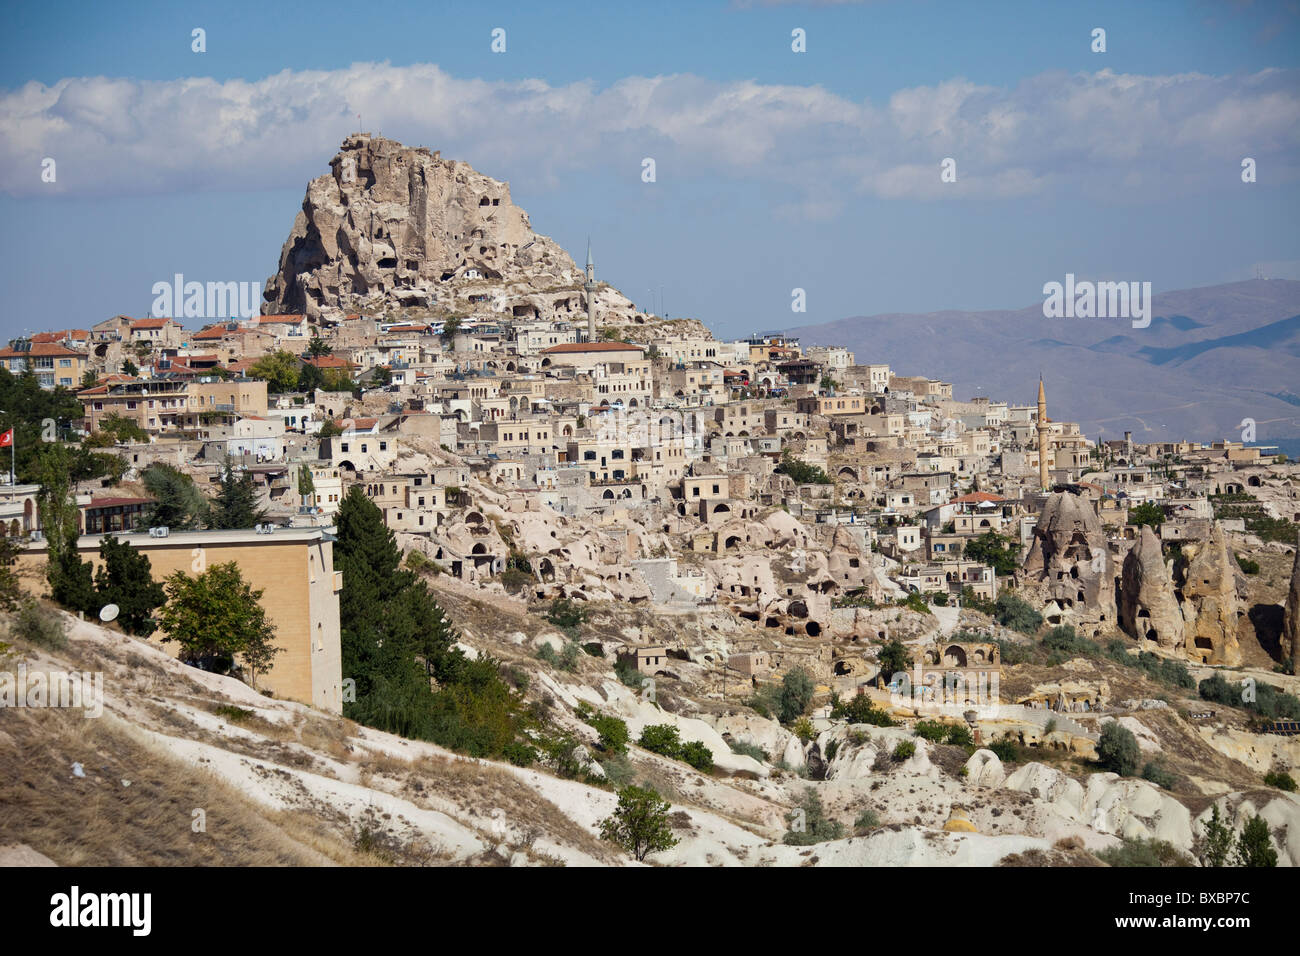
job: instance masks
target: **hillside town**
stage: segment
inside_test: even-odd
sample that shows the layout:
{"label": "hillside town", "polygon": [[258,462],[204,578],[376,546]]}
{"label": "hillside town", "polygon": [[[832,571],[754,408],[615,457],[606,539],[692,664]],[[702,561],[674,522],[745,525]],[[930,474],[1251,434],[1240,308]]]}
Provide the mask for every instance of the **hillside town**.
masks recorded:
{"label": "hillside town", "polygon": [[[581,267],[512,203],[508,186],[438,153],[354,133],[308,191],[257,315],[234,314],[234,288],[184,283],[166,316],[114,316],[79,329],[37,330],[0,351],[10,379],[76,398],[81,416],[33,422],[16,437],[118,457],[120,465],[72,481],[76,553],[102,569],[106,539],[130,543],[160,583],[233,562],[264,608],[277,652],[264,667],[226,667],[250,686],[244,709],[295,704],[362,722],[348,643],[350,571],[335,559],[359,493],[375,508],[407,571],[436,599],[466,660],[492,660],[568,746],[560,756],[535,732],[532,760],[508,748],[474,753],[610,789],[619,775],[600,721],[617,721],[674,804],[696,816],[652,862],[798,862],[792,814],[838,813],[855,828],[824,835],[842,861],[992,863],[1026,853],[1059,865],[1145,838],[1193,855],[1212,813],[1244,833],[1260,818],[1283,865],[1300,865],[1300,805],[1286,786],[1300,760],[1294,667],[1300,648],[1300,466],[1268,446],[1223,435],[1160,442],[1086,435],[1052,408],[1052,369],[1026,371],[1018,394],[962,396],[921,368],[893,368],[889,356],[802,341],[796,328],[717,339],[703,321],[656,314],[598,278],[601,238],[593,235]],[[24,466],[0,490],[0,513],[24,587],[48,599],[55,556],[46,482]],[[251,524],[205,522],[176,504],[192,489],[210,503],[237,486],[249,494]],[[551,832],[539,845],[572,862],[606,862],[605,851]],[[123,622],[81,611],[70,626],[86,642],[105,641]],[[1122,727],[1140,751],[1125,772],[1112,762],[1108,727]],[[663,726],[705,754],[693,761],[652,743]],[[152,629],[136,641],[159,661],[180,652]],[[472,861],[493,842],[467,838],[450,856]],[[1255,698],[1217,690],[1243,682],[1272,689]],[[906,842],[925,830],[957,843]],[[813,811],[803,789],[827,784]],[[447,680],[424,655],[434,690]],[[787,691],[808,684],[793,710]]]}

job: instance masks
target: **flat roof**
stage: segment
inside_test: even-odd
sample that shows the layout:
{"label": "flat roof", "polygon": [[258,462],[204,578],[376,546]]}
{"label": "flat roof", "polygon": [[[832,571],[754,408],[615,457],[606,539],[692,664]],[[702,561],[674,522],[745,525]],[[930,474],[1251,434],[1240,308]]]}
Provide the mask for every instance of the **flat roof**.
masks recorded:
{"label": "flat roof", "polygon": [[[163,547],[170,545],[207,545],[303,543],[327,539],[332,540],[333,527],[313,527],[291,528],[276,526],[271,533],[258,533],[251,529],[222,529],[189,531],[171,530],[166,537],[151,537],[146,530],[79,536],[78,549],[97,548],[104,537],[113,536],[138,548]],[[44,551],[47,547],[47,540],[28,542],[27,551]]]}

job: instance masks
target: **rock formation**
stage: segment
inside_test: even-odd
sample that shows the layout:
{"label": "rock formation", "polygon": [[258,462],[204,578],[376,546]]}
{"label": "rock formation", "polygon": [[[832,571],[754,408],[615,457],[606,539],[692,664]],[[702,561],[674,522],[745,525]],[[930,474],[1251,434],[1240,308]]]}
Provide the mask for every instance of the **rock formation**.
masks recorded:
{"label": "rock formation", "polygon": [[1149,526],[1142,526],[1139,538],[1123,562],[1119,614],[1120,627],[1141,643],[1151,642],[1164,649],[1181,651],[1184,643],[1184,621],[1171,576],[1165,564],[1160,541]]}
{"label": "rock formation", "polygon": [[1294,667],[1300,660],[1300,535],[1298,535],[1297,548],[1284,614],[1284,626],[1281,643],[1283,655],[1289,653]]}
{"label": "rock formation", "polygon": [[1237,628],[1239,613],[1235,575],[1235,562],[1228,548],[1222,526],[1215,522],[1209,539],[1197,545],[1184,572],[1181,592],[1184,599],[1183,613],[1186,624],[1185,648],[1188,658],[1203,663],[1235,666],[1241,663],[1242,657],[1237,638]]}
{"label": "rock formation", "polygon": [[[464,162],[442,159],[439,153],[364,134],[350,135],[330,164],[333,171],[309,182],[301,211],[282,250],[279,271],[265,283],[263,312],[334,318],[349,312],[384,315],[408,307],[420,312],[495,313],[517,318],[585,320],[586,303],[582,272],[559,244],[533,231],[526,212],[512,203],[508,185],[481,174]],[[598,320],[630,316],[631,304],[614,289],[602,285],[597,306]]]}
{"label": "rock formation", "polygon": [[1116,621],[1113,564],[1106,545],[1106,536],[1099,519],[1089,500],[1071,491],[1052,493],[1045,503],[1034,532],[1034,540],[1023,564],[1028,580],[1040,582],[1045,603],[1054,602],[1063,611],[1062,622],[1112,624]]}

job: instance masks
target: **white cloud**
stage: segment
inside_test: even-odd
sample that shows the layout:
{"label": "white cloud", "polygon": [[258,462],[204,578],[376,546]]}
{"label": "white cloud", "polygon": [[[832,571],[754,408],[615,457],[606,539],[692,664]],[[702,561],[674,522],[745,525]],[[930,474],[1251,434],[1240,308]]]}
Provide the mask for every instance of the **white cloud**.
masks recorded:
{"label": "white cloud", "polygon": [[[643,156],[656,157],[660,183],[667,177],[749,179],[789,192],[785,214],[823,218],[847,197],[864,194],[892,199],[997,198],[1063,191],[1137,200],[1231,187],[1241,156],[1253,156],[1272,183],[1296,181],[1300,140],[1300,70],[1268,70],[1247,76],[1082,74],[1044,73],[1006,89],[961,80],[897,90],[883,106],[847,99],[818,86],[772,85],[748,81],[721,83],[686,74],[626,78],[602,89],[588,81],[556,87],[537,79],[513,82],[455,78],[434,65],[357,64],[334,71],[286,71],[254,81],[193,78],[154,83],[100,77],[66,78],[49,87],[35,83],[0,94],[0,189],[16,196],[56,192],[89,195],[299,186],[320,173],[361,114],[365,128],[468,161],[489,175],[525,177],[538,189],[571,173],[625,169],[634,181]],[[938,163],[946,156],[957,160],[958,183],[941,184]],[[41,159],[58,161],[57,183],[41,182]]]}

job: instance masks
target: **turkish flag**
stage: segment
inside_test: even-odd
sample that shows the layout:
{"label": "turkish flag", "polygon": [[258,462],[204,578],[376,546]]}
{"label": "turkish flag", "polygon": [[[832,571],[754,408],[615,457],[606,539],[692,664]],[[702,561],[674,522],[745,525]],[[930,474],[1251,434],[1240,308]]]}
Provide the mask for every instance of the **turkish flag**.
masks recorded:
{"label": "turkish flag", "polygon": [[14,429],[12,428],[0,434],[0,448],[12,446],[14,441]]}

